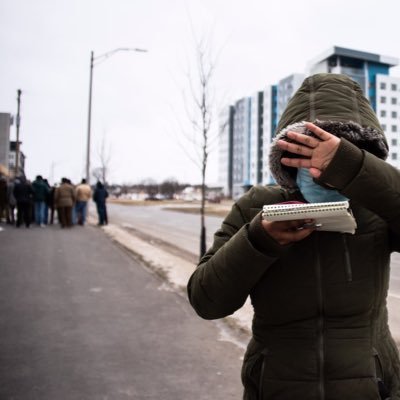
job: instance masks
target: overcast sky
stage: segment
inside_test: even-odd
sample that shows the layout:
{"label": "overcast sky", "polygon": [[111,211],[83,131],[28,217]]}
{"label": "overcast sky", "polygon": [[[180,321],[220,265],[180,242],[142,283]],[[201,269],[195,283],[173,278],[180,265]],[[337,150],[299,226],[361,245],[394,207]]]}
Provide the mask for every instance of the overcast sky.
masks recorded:
{"label": "overcast sky", "polygon": [[[193,67],[193,37],[207,37],[218,59],[215,72],[216,102],[221,105],[249,95],[295,72],[304,73],[308,62],[334,45],[400,58],[400,2],[396,0],[337,0],[333,2],[317,0],[289,1],[245,0],[0,0],[0,112],[17,113],[17,89],[22,89],[20,138],[26,157],[26,173],[30,179],[40,173],[54,182],[66,175],[76,182],[85,176],[90,50],[98,56],[116,48],[125,47],[148,49],[148,53],[119,52],[94,68],[93,91],[91,166],[99,166],[100,143],[105,143],[110,157],[110,182],[135,183],[147,178],[159,181],[172,177],[182,182],[198,183],[201,179],[200,171],[192,160],[195,156],[193,147],[186,139],[187,120],[182,93],[188,90],[187,74]],[[217,182],[217,148],[210,155],[207,182],[211,184]],[[392,68],[391,75],[400,76],[400,69]],[[11,137],[15,141],[15,125]]]}

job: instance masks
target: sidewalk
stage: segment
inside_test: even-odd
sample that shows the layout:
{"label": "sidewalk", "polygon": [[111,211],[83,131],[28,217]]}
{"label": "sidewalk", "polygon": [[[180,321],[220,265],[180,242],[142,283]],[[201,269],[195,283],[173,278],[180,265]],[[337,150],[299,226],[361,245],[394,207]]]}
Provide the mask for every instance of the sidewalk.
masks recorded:
{"label": "sidewalk", "polygon": [[[57,226],[25,229],[3,226],[4,230],[0,232],[1,275],[0,286],[0,325],[2,343],[0,347],[0,400],[112,400],[133,399],[137,400],[236,399],[241,397],[240,371],[243,349],[232,343],[220,322],[205,321],[196,316],[184,296],[178,294],[164,280],[144,267],[142,263],[106,237],[101,229],[91,226],[61,229]],[[104,229],[107,233],[117,235],[120,241],[130,239],[111,226]],[[153,248],[146,248],[148,252],[158,257],[158,262],[165,262],[164,255]]]}
{"label": "sidewalk", "polygon": [[[172,254],[158,247],[156,247],[150,242],[145,241],[132,233],[125,230],[115,225],[111,224],[103,227],[108,236],[127,249],[138,256],[154,271],[168,281],[178,292],[183,293],[186,297],[186,287],[189,279],[195,268],[195,264],[187,261],[185,259]],[[232,326],[239,331],[246,342],[250,339],[251,333],[251,326],[253,314],[253,310],[249,298],[243,307],[232,315],[227,317],[223,320],[228,326]]]}

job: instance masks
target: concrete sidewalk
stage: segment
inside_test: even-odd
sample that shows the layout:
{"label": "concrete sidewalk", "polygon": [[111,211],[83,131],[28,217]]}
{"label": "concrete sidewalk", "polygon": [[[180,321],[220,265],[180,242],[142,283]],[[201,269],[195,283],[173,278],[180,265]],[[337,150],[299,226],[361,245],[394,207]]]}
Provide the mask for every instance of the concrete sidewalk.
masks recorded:
{"label": "concrete sidewalk", "polygon": [[[177,292],[184,294],[186,297],[186,287],[189,279],[195,268],[195,264],[188,261],[184,258],[173,254],[157,246],[122,228],[112,224],[102,227],[110,238],[138,256],[150,268],[169,282]],[[244,348],[244,343],[247,343],[251,336],[251,326],[253,314],[253,310],[249,298],[244,306],[232,315],[223,319],[223,323],[234,328],[241,339],[241,344]]]}
{"label": "concrete sidewalk", "polygon": [[[0,287],[0,325],[1,333],[0,360],[0,400],[81,400],[158,399],[169,400],[190,399],[237,399],[241,397],[240,371],[243,349],[229,341],[224,340],[222,335],[227,333],[219,322],[205,321],[196,316],[185,298],[156,274],[152,273],[137,259],[109,240],[102,230],[92,226],[64,229],[55,226],[42,229],[34,227],[30,229],[7,227],[0,233],[1,274]],[[150,253],[157,254],[157,249],[149,248]],[[115,228],[107,226],[108,235]],[[160,255],[159,262],[166,261]]]}

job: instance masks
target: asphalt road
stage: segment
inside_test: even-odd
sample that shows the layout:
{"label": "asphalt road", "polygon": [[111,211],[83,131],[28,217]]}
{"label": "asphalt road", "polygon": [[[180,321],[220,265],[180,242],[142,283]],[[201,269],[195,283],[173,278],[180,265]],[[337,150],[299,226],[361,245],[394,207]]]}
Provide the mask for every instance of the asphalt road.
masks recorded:
{"label": "asphalt road", "polygon": [[[199,245],[200,219],[199,215],[185,213],[174,211],[164,210],[163,205],[157,206],[132,206],[113,204],[108,204],[109,214],[109,218],[111,222],[123,226],[132,227],[151,236],[159,238],[166,242],[192,253],[197,257],[199,253]],[[390,325],[393,333],[399,343],[400,343],[400,306],[400,254],[396,253],[392,255],[391,271],[390,294],[388,300],[390,314]],[[212,244],[213,234],[220,227],[223,217],[206,216],[207,247]]]}
{"label": "asphalt road", "polygon": [[112,400],[133,399],[138,400],[237,399],[241,397],[240,371],[242,350],[230,342],[218,340],[219,328],[215,322],[204,321],[195,315],[185,297],[172,291],[161,280],[146,269],[130,255],[109,240],[102,231],[94,227],[76,227],[64,230],[56,226],[45,228],[7,228],[0,232],[0,341],[0,400]]}
{"label": "asphalt road", "polygon": [[[199,247],[200,225],[200,219],[199,215],[184,213],[176,211],[164,210],[162,205],[158,206],[132,206],[113,204],[109,203],[108,208],[109,218],[111,222],[123,226],[133,227],[139,231],[142,231],[152,236],[159,237],[163,240],[184,249],[197,255]],[[400,254],[396,253],[392,255],[392,283],[391,292],[400,297]],[[212,216],[206,216],[207,240],[207,247],[212,244],[214,232],[220,227],[223,218]]]}
{"label": "asphalt road", "polygon": [[[158,206],[131,206],[108,203],[107,205],[110,222],[123,226],[131,227],[152,236],[157,237],[196,255],[199,255],[200,215],[164,210],[162,205]],[[207,238],[207,246],[211,246],[214,232],[221,226],[222,218],[210,216],[206,216]]]}

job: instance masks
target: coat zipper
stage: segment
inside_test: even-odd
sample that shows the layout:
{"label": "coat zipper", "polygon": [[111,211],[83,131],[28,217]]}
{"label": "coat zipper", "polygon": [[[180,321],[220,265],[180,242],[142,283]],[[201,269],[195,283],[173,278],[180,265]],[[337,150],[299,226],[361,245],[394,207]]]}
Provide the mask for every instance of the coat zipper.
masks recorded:
{"label": "coat zipper", "polygon": [[323,302],[322,279],[322,275],[320,259],[318,248],[318,234],[315,235],[316,255],[316,263],[317,291],[318,311],[317,334],[318,361],[319,363],[319,383],[318,387],[320,396],[320,400],[325,400],[325,386],[324,365],[325,359],[324,342],[325,341],[324,334],[324,313]]}
{"label": "coat zipper", "polygon": [[345,263],[345,270],[346,274],[347,282],[351,282],[353,280],[352,273],[352,268],[351,264],[350,255],[346,238],[346,234],[342,234],[342,238],[344,247]]}
{"label": "coat zipper", "polygon": [[266,359],[268,354],[268,349],[265,348],[261,353],[263,358],[260,372],[259,391],[258,399],[262,400],[263,392],[263,379],[265,368]]}
{"label": "coat zipper", "polygon": [[372,350],[375,363],[375,377],[377,380],[380,379],[383,381],[384,381],[384,372],[380,357],[378,352],[374,347]]}
{"label": "coat zipper", "polygon": [[384,370],[381,361],[378,351],[374,348],[372,349],[373,353],[375,365],[375,379],[377,383],[380,396],[381,400],[390,400],[390,393],[388,389],[385,384]]}

